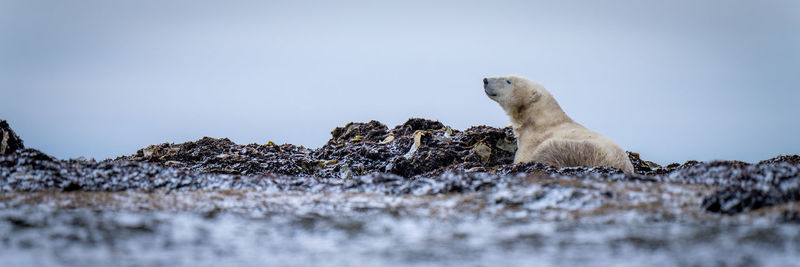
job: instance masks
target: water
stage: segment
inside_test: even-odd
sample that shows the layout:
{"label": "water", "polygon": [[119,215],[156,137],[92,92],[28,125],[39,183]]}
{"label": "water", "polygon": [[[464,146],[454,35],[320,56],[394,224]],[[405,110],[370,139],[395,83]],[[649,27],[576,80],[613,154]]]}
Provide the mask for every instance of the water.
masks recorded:
{"label": "water", "polygon": [[[655,263],[666,266],[795,266],[800,260],[800,224],[775,222],[781,218],[749,213],[736,216],[715,215],[704,212],[698,205],[700,188],[671,185],[661,186],[643,183],[578,180],[553,180],[549,185],[541,178],[533,178],[528,185],[463,194],[399,195],[360,193],[312,193],[297,191],[253,190],[86,192],[9,192],[0,194],[0,266],[221,266],[565,266],[641,266]],[[796,204],[790,203],[772,209],[797,210]]]}

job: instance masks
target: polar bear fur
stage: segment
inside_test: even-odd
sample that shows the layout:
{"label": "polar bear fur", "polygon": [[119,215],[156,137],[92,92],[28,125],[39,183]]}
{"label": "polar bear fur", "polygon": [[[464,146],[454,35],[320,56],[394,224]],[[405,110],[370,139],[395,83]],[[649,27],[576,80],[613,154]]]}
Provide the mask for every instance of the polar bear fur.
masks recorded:
{"label": "polar bear fur", "polygon": [[577,166],[610,166],[621,170],[626,173],[633,173],[633,167],[626,153],[616,144],[611,140],[576,123],[563,111],[558,103],[546,89],[537,82],[515,76],[484,78],[484,88],[487,96],[498,103],[510,117],[514,133],[517,138],[518,148],[515,155],[514,163],[531,162],[539,162],[558,167]]}

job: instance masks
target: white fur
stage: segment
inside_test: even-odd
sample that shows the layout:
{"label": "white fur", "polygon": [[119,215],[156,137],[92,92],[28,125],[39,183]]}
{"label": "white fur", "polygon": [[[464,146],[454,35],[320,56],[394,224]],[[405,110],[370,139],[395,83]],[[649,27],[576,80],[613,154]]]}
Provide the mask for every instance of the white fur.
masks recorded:
{"label": "white fur", "polygon": [[608,166],[617,168],[627,173],[633,173],[633,167],[625,152],[611,140],[578,124],[566,115],[552,95],[540,83],[515,76],[486,78],[484,86],[487,95],[501,106],[509,116],[518,142],[518,149],[515,155],[514,163],[529,162],[533,161],[549,164],[557,167],[574,166]]}

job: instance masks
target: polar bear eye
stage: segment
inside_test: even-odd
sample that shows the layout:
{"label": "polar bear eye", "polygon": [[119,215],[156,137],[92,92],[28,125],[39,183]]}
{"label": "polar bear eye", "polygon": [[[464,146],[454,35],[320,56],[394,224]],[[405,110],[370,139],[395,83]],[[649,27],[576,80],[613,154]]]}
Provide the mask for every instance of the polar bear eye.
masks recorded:
{"label": "polar bear eye", "polygon": [[511,81],[509,80],[505,81],[509,84],[511,84]]}

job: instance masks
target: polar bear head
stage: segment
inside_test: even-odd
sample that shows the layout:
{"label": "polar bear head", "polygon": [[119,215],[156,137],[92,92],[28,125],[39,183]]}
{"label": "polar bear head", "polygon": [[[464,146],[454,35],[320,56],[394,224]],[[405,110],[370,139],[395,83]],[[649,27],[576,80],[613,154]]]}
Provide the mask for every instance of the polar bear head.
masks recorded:
{"label": "polar bear head", "polygon": [[569,119],[563,112],[557,102],[547,90],[540,84],[531,80],[516,76],[484,78],[484,90],[487,96],[499,104],[510,117],[513,124],[520,125],[528,122],[549,123],[556,123],[560,121],[568,121]]}
{"label": "polar bear head", "polygon": [[484,78],[484,91],[489,98],[495,101],[508,113],[527,108],[542,99],[543,96],[550,94],[539,84],[521,77],[513,76]]}

